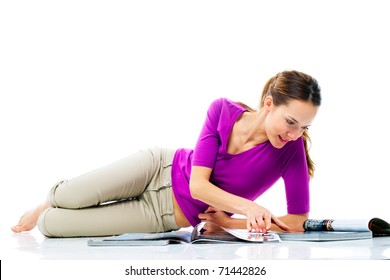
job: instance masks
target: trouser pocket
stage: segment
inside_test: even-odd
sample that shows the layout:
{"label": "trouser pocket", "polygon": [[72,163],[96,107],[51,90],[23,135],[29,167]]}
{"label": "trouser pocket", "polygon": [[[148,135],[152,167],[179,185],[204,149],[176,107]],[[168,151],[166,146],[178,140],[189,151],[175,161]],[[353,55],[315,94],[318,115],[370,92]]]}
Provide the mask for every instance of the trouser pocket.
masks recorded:
{"label": "trouser pocket", "polygon": [[174,211],[172,193],[172,187],[171,174],[174,151],[165,149],[160,149],[159,148],[151,150],[154,155],[155,159],[159,161],[160,165],[152,181],[151,181],[144,194],[143,197],[147,199],[151,205],[154,210],[157,219],[162,228],[162,231],[167,231],[174,230],[178,229],[175,219],[174,215]]}

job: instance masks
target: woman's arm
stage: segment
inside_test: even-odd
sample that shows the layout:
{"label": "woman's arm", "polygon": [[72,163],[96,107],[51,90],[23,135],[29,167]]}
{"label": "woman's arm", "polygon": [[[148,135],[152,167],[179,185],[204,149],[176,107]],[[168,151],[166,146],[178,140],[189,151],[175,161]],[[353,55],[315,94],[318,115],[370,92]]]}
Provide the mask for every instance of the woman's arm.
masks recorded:
{"label": "woman's arm", "polygon": [[[291,228],[287,231],[294,232],[303,232],[304,230],[303,225],[305,220],[308,219],[309,215],[307,214],[287,214],[278,218],[287,225]],[[279,227],[275,224],[271,225],[271,230],[276,231],[285,231]]]}
{"label": "woman's arm", "polygon": [[289,230],[289,227],[283,222],[273,215],[265,208],[250,200],[229,193],[213,185],[209,180],[211,175],[212,169],[210,168],[198,166],[193,166],[192,168],[190,182],[190,189],[192,197],[201,201],[220,210],[232,213],[246,215],[246,228],[250,231],[252,230],[265,232],[271,229],[272,220],[280,228],[284,230]]}
{"label": "woman's arm", "polygon": [[[205,222],[211,222],[227,228],[246,228],[246,219],[238,218],[233,218],[228,215],[224,212],[213,207],[209,207],[204,213],[199,214],[200,219]],[[300,232],[304,231],[303,226],[304,221],[308,218],[308,214],[288,214],[284,216],[278,218],[289,227],[289,232]],[[270,230],[278,232],[285,231],[273,223],[271,226]]]}

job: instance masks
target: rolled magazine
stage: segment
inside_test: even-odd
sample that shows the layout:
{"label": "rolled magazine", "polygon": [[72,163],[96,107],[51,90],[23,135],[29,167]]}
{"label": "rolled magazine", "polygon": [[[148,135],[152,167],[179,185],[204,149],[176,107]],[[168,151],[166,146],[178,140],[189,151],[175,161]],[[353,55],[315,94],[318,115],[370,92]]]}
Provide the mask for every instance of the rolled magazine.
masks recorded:
{"label": "rolled magazine", "polygon": [[374,236],[390,236],[390,225],[385,220],[378,218],[372,218],[370,219],[309,219],[304,222],[303,226],[306,231],[342,231],[346,232],[351,231],[358,232],[367,231],[371,231]]}

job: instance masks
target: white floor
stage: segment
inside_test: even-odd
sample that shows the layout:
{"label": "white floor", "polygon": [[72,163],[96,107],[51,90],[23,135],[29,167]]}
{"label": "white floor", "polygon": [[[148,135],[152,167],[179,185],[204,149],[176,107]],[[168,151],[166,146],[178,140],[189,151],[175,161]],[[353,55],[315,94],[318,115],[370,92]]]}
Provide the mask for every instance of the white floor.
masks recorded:
{"label": "white floor", "polygon": [[[200,269],[207,269],[210,274],[201,276],[203,280],[218,279],[222,276],[238,279],[240,275],[231,274],[232,269],[239,267],[250,268],[257,267],[267,271],[268,279],[280,279],[300,277],[304,274],[311,274],[326,270],[321,277],[336,271],[341,278],[354,277],[362,277],[372,278],[374,273],[379,276],[387,273],[389,262],[383,260],[390,260],[390,237],[384,237],[352,241],[314,242],[301,242],[285,241],[281,243],[263,244],[182,244],[163,246],[115,247],[88,247],[86,238],[49,239],[42,236],[38,230],[26,233],[14,234],[9,230],[1,230],[0,243],[1,279],[26,279],[37,276],[42,280],[47,279],[53,279],[53,274],[57,280],[80,279],[119,279],[130,276],[125,273],[129,268],[144,269],[166,268],[179,271],[182,267],[188,272],[191,268]],[[161,279],[183,279],[183,276],[175,276],[157,277]],[[147,276],[143,275],[138,278],[133,279],[157,279],[155,276]],[[188,279],[198,279],[185,274]],[[242,276],[247,280],[249,276]],[[225,268],[230,270],[221,270]]]}
{"label": "white floor", "polygon": [[46,238],[41,235],[39,231],[34,230],[27,233],[15,234],[10,231],[3,232],[0,239],[1,255],[13,260],[119,260],[162,259],[183,260],[240,260],[244,259],[249,260],[377,260],[390,259],[390,237],[381,237],[370,239],[350,241],[315,242],[307,242],[285,241],[281,243],[273,244],[180,244],[166,246],[118,247],[91,247],[87,245],[88,238],[70,238],[66,239]]}

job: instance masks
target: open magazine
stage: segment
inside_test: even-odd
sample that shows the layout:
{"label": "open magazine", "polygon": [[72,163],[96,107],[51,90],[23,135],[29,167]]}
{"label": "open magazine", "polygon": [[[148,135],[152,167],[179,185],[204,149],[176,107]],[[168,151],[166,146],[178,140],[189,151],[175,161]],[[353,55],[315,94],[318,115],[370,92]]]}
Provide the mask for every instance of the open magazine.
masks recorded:
{"label": "open magazine", "polygon": [[342,232],[340,231],[349,232],[353,231],[356,232],[372,232],[372,236],[390,236],[390,224],[387,222],[379,218],[373,218],[369,219],[359,219],[355,220],[339,219],[309,219],[304,222],[303,226],[306,231],[333,231]]}
{"label": "open magazine", "polygon": [[159,233],[128,233],[116,236],[88,239],[88,246],[142,246],[165,245],[179,243],[235,243],[250,242],[255,243],[280,242],[281,240],[278,234],[273,232],[263,233],[249,232],[243,229],[232,229],[224,228],[209,222],[202,222],[193,228],[192,231],[185,231],[183,230]]}

